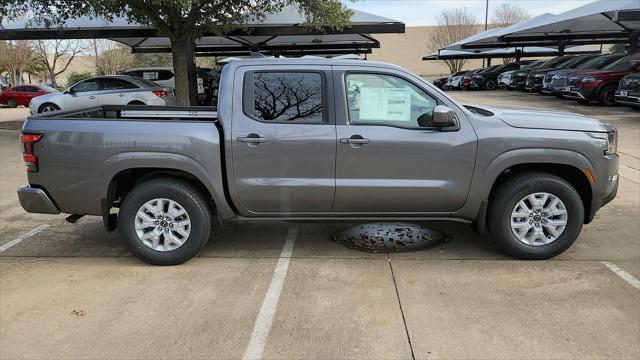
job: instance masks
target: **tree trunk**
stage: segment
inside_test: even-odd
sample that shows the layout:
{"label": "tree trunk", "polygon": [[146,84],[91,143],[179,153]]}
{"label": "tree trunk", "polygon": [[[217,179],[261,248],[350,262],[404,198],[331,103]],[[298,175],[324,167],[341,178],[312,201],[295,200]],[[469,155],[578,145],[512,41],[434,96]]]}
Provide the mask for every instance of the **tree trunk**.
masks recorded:
{"label": "tree trunk", "polygon": [[171,38],[172,50],[172,57],[175,79],[175,92],[177,105],[181,106],[198,105],[197,100],[197,79],[195,71],[195,61],[194,56],[195,40],[191,34],[187,34],[178,38]]}
{"label": "tree trunk", "polygon": [[53,88],[57,88],[57,84],[56,80],[55,71],[51,67],[47,66],[47,71],[49,75],[51,83],[51,85]]}

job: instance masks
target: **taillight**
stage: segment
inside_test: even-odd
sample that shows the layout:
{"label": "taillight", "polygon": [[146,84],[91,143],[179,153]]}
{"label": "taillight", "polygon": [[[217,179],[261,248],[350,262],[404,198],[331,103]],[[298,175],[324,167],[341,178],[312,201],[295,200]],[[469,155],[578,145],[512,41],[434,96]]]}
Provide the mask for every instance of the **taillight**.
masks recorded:
{"label": "taillight", "polygon": [[152,92],[157,96],[161,98],[165,98],[168,94],[167,91],[163,90],[153,90]]}
{"label": "taillight", "polygon": [[26,134],[22,133],[20,137],[20,140],[23,145],[23,159],[26,165],[28,172],[38,172],[37,157],[34,153],[34,144],[39,141],[40,141],[43,136],[42,134]]}

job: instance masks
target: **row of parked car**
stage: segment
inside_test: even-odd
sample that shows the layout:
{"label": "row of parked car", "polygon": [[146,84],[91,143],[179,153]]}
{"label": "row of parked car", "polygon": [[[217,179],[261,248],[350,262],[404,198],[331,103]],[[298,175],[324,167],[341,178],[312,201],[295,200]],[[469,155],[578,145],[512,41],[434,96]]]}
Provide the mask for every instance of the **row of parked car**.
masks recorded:
{"label": "row of parked car", "polygon": [[446,91],[462,89],[489,90],[500,88],[554,95],[560,98],[574,99],[581,103],[595,102],[604,106],[613,106],[617,104],[628,105],[635,109],[640,109],[640,54],[631,55],[617,54],[605,54],[601,55],[589,54],[590,55],[561,56],[545,60],[531,61],[521,61],[486,67],[469,71],[462,71],[441,79],[434,81],[435,85]]}
{"label": "row of parked car", "polygon": [[[71,111],[103,105],[172,105],[176,103],[174,94],[175,82],[172,68],[142,68],[127,70],[121,75],[96,76],[79,82],[68,87],[61,92],[51,87],[44,85],[22,85],[7,89],[0,93],[0,104],[12,107],[22,106],[29,107],[31,114],[62,110]],[[216,78],[211,69],[198,69],[197,79],[198,99],[201,104],[211,105],[216,85]]]}

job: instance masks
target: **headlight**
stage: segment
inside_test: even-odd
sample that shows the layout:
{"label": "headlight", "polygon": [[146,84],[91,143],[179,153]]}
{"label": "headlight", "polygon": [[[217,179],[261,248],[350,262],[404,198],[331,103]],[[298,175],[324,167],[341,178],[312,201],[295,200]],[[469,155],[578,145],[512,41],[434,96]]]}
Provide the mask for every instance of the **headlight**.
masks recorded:
{"label": "headlight", "polygon": [[581,82],[586,83],[596,82],[597,80],[597,78],[592,76],[588,76],[581,79]]}
{"label": "headlight", "polygon": [[604,153],[608,155],[617,153],[617,131],[607,133],[591,132],[586,133],[593,138],[603,140],[606,142],[604,147]]}
{"label": "headlight", "polygon": [[532,75],[536,78],[541,78],[545,76],[546,75],[542,73],[539,73]]}

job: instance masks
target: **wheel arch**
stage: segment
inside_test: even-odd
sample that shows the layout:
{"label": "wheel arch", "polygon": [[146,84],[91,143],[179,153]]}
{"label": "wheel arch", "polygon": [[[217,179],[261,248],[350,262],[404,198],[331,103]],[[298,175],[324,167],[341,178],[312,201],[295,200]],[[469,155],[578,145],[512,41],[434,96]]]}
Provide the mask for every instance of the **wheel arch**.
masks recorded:
{"label": "wheel arch", "polygon": [[509,176],[522,171],[540,171],[554,174],[568,181],[579,193],[585,209],[585,224],[589,221],[587,216],[590,212],[594,190],[587,173],[595,174],[594,168],[590,161],[583,155],[572,150],[554,149],[538,149],[526,148],[513,150],[503,153],[485,164],[480,163],[476,165],[471,188],[466,206],[452,215],[459,217],[469,219],[474,221],[476,229],[482,232],[486,223],[486,210],[493,194],[501,182]]}
{"label": "wheel arch", "polygon": [[235,215],[226,199],[224,180],[224,174],[222,174],[222,168],[209,170],[205,168],[195,160],[183,155],[167,153],[153,153],[135,152],[117,154],[106,161],[104,165],[98,173],[96,186],[101,195],[101,209],[103,216],[109,216],[110,210],[114,204],[136,185],[149,179],[166,176],[181,178],[191,183],[203,192],[212,203],[218,216],[223,219],[229,219]]}

